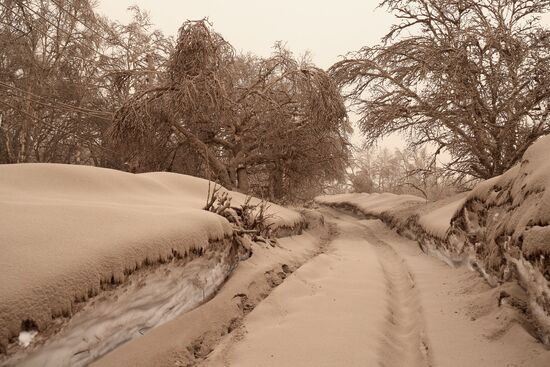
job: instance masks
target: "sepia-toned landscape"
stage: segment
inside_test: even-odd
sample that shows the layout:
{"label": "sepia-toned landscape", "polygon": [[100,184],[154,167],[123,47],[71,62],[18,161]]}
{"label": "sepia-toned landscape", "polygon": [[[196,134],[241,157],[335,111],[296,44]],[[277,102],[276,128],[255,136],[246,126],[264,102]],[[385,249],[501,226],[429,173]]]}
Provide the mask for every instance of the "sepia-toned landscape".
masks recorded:
{"label": "sepia-toned landscape", "polygon": [[348,0],[336,3],[307,1],[267,3],[250,1],[156,2],[145,0],[0,0],[0,366],[175,366],[180,367],[355,366],[407,367],[480,366],[550,367],[550,0]]}

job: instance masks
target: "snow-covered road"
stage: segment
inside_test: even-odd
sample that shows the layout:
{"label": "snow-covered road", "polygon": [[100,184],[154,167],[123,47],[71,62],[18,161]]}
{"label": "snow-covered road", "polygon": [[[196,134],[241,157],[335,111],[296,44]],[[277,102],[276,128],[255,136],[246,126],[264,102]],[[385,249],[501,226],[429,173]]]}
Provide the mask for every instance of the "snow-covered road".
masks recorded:
{"label": "snow-covered road", "polygon": [[[416,242],[402,238],[378,220],[363,220],[334,209],[321,208],[326,223],[301,235],[281,239],[276,247],[254,246],[254,256],[241,263],[213,299],[191,311],[182,313],[173,320],[151,329],[93,362],[94,366],[236,366],[240,367],[255,366],[351,366],[417,367],[478,366],[491,367],[510,366],[549,367],[550,353],[533,337],[535,331],[521,302],[521,290],[515,282],[491,289],[478,273],[465,268],[452,268],[442,261],[423,253]],[[71,343],[96,333],[97,326],[107,330],[117,315],[138,315],[113,308],[117,304],[106,303],[107,308],[93,308],[97,313],[83,313],[73,321],[75,331],[59,345],[70,352]],[[128,293],[128,299],[137,301],[153,299],[161,292],[167,298],[172,290],[159,286],[170,279],[160,274],[158,280],[147,278],[151,287],[137,287],[137,293]],[[115,335],[129,336],[135,328],[128,324]],[[183,272],[198,272],[195,267],[183,267]],[[45,358],[34,359],[42,366]],[[202,268],[209,274],[210,265]],[[59,353],[54,350],[53,356],[58,359]],[[187,277],[183,274],[174,278],[182,279]],[[88,322],[76,324],[79,319]],[[86,365],[92,358],[81,362]]]}
{"label": "snow-covered road", "polygon": [[466,269],[452,269],[442,262],[421,252],[415,242],[403,239],[375,220],[361,220],[331,209],[322,209],[326,218],[337,226],[338,233],[325,252],[306,263],[289,277],[247,316],[243,325],[225,338],[203,364],[203,366],[408,366],[550,366],[550,354],[528,332],[528,326],[515,309],[505,304],[499,307],[498,296],[477,274]]}

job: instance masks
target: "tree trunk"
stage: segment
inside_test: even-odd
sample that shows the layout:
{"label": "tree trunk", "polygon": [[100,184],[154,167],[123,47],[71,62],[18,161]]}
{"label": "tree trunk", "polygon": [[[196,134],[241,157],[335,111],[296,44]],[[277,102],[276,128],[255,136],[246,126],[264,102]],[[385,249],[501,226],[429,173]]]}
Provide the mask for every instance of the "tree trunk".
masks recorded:
{"label": "tree trunk", "polygon": [[270,173],[270,196],[271,201],[279,201],[283,196],[283,171],[277,164]]}
{"label": "tree trunk", "polygon": [[246,167],[239,167],[237,170],[238,190],[243,193],[248,193],[250,189],[250,185],[248,173],[246,169]]}
{"label": "tree trunk", "polygon": [[187,140],[208,163],[209,167],[214,171],[221,183],[224,187],[230,190],[234,188],[234,184],[231,179],[226,166],[216,158],[208,146],[192,133],[188,131],[177,123],[172,124],[174,131],[180,134],[187,139]]}
{"label": "tree trunk", "polygon": [[[23,128],[22,133],[20,137],[20,146],[18,154],[17,163],[24,163],[29,162],[32,150],[31,139],[31,132],[33,121],[26,117],[23,121]],[[25,102],[23,110],[27,116],[33,116],[33,113],[31,109],[31,102],[29,96],[31,92],[31,88],[28,84],[26,91],[27,94],[25,98]]]}

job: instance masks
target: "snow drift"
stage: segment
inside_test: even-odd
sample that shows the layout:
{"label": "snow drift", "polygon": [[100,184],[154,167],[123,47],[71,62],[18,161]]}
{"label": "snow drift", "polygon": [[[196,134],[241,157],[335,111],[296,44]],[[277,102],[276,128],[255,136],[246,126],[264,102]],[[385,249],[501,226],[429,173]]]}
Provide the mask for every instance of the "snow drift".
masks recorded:
{"label": "snow drift", "polygon": [[[0,351],[23,330],[43,330],[57,317],[71,315],[79,303],[97,294],[105,285],[121,283],[130,273],[144,266],[174,259],[191,259],[206,253],[227,252],[231,247],[232,228],[225,218],[203,210],[208,190],[208,181],[193,177],[169,173],[131,174],[113,170],[92,167],[49,164],[0,165],[0,296]],[[274,216],[274,225],[281,227],[292,227],[302,220],[298,213],[273,205],[268,209]],[[244,201],[244,195],[232,192],[233,202]]]}
{"label": "snow drift", "polygon": [[329,195],[316,197],[315,201],[321,204],[330,205],[347,205],[349,209],[353,209],[358,212],[364,215],[377,217],[388,211],[398,211],[401,209],[419,204],[425,202],[425,200],[419,197],[412,195],[398,195],[390,193],[374,193],[370,194],[360,193],[351,193],[349,194]]}

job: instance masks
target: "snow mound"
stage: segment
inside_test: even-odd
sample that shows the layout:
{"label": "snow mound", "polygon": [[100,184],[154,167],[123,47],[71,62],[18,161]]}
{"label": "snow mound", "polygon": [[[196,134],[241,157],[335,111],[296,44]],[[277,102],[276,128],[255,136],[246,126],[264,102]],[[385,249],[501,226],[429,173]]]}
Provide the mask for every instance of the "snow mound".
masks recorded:
{"label": "snow mound", "polygon": [[[43,330],[55,317],[71,314],[74,304],[98,293],[103,284],[122,282],[127,274],[146,264],[166,261],[174,257],[185,257],[192,253],[201,255],[212,244],[224,244],[232,234],[232,228],[225,218],[203,210],[208,192],[208,181],[193,177],[170,173],[133,174],[102,168],[53,164],[25,164],[0,166],[0,308],[0,350],[23,331]],[[289,227],[300,221],[302,217],[297,213],[272,204],[269,210],[276,226]],[[234,193],[234,204],[244,201],[245,195]]]}
{"label": "snow mound", "polygon": [[426,212],[427,214],[419,215],[418,220],[418,224],[429,234],[435,237],[444,239],[446,236],[451,224],[452,219],[455,215],[462,207],[466,200],[463,195],[459,195],[458,198],[453,198],[454,200]]}

